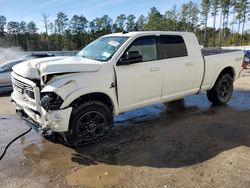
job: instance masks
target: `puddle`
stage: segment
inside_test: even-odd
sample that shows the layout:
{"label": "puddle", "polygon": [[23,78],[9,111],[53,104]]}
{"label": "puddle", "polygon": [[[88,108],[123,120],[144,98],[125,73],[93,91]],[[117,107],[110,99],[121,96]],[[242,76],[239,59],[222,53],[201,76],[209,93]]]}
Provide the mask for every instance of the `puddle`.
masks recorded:
{"label": "puddle", "polygon": [[120,167],[122,166],[108,165],[101,164],[99,165],[89,166],[81,169],[71,174],[66,177],[67,183],[68,185],[73,186],[86,186],[99,188],[106,187],[111,187],[116,185],[123,180],[126,176],[126,172],[130,171],[129,170],[128,168]]}
{"label": "puddle", "polygon": [[[145,107],[127,112],[124,113],[119,115],[114,118],[116,123],[124,123],[128,121],[134,120],[139,121],[137,120],[142,120],[146,118],[151,118],[159,116],[159,115],[167,110],[168,111],[175,110],[181,110],[181,111],[190,109],[194,108],[198,110],[204,110],[208,109],[208,111],[211,106],[211,103],[209,102],[207,98],[206,93],[199,93],[201,94],[185,97],[184,102],[181,103],[183,104],[179,104],[176,106],[167,106],[167,108],[164,104],[160,103],[159,103],[155,105]],[[232,98],[226,106],[235,110],[249,110],[250,108],[250,91],[244,90],[235,90],[233,94]],[[172,108],[180,108],[178,109],[170,109]]]}

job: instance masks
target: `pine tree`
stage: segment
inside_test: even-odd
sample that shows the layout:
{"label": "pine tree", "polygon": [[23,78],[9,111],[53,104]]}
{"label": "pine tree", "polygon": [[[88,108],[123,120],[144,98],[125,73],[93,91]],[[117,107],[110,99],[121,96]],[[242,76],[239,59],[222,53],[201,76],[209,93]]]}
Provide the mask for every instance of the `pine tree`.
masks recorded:
{"label": "pine tree", "polygon": [[212,11],[211,13],[213,17],[213,43],[214,47],[216,45],[215,38],[216,24],[216,17],[218,13],[219,5],[219,0],[212,0]]}
{"label": "pine tree", "polygon": [[241,45],[242,45],[245,28],[245,26],[247,15],[250,11],[250,2],[247,0],[243,0],[241,1],[242,5],[242,17],[243,17],[242,21],[242,25],[241,40]]}
{"label": "pine tree", "polygon": [[125,29],[125,25],[126,17],[124,14],[119,15],[116,19],[115,24],[115,32],[120,32],[124,30]]}
{"label": "pine tree", "polygon": [[204,29],[204,45],[206,48],[207,44],[207,25],[208,17],[210,9],[210,4],[211,4],[210,0],[202,0],[201,7],[201,14],[203,18],[202,23],[203,21]]}
{"label": "pine tree", "polygon": [[152,30],[150,31],[157,30],[155,31],[159,30],[158,31],[163,29],[162,26],[162,19],[163,17],[156,7],[152,7],[149,12],[148,15],[148,21],[145,27],[146,30]]}
{"label": "pine tree", "polygon": [[134,31],[136,27],[136,25],[135,21],[136,17],[133,15],[129,15],[128,17],[127,15],[126,29],[128,31]]}
{"label": "pine tree", "polygon": [[0,37],[4,35],[4,30],[6,23],[6,17],[2,15],[0,15]]}
{"label": "pine tree", "polygon": [[146,19],[144,15],[140,15],[137,21],[136,22],[136,26],[135,30],[140,31],[144,31],[146,22]]}

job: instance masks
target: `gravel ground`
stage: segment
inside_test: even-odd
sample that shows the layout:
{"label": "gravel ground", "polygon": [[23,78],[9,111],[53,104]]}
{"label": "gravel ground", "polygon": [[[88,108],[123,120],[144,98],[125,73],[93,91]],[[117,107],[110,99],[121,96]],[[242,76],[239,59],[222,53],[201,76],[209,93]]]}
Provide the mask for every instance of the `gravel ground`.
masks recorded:
{"label": "gravel ground", "polygon": [[[204,93],[198,95],[186,97],[185,100],[167,104],[157,104],[120,115],[115,118],[115,125],[112,138],[98,143],[75,149],[69,148],[59,143],[48,141],[34,131],[32,131],[14,143],[9,149],[5,157],[0,163],[0,188],[21,187],[25,188],[44,187],[48,188],[61,187],[158,187],[166,188],[171,187],[250,187],[250,83],[250,71],[245,71],[240,79],[235,82],[235,90],[232,99],[228,105],[215,107],[208,102]],[[15,114],[9,95],[1,95],[0,100],[0,153],[8,142],[28,128]]]}

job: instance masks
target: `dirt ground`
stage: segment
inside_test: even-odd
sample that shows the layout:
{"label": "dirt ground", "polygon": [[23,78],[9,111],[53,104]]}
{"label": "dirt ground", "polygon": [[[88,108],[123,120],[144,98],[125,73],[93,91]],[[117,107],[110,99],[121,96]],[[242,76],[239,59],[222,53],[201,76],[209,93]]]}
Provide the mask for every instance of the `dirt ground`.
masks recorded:
{"label": "dirt ground", "polygon": [[[182,101],[166,105],[158,104],[116,116],[112,138],[98,143],[75,149],[69,148],[59,143],[53,143],[43,138],[33,130],[12,145],[4,158],[0,163],[0,188],[20,187],[24,188],[81,187],[160,187],[164,188],[181,187],[223,187],[227,188],[240,187],[250,187],[250,71],[244,73],[240,79],[236,81],[234,95],[228,105],[216,107],[211,105],[204,94],[187,97]],[[0,154],[10,140],[29,128],[16,116],[9,96],[0,96]]]}

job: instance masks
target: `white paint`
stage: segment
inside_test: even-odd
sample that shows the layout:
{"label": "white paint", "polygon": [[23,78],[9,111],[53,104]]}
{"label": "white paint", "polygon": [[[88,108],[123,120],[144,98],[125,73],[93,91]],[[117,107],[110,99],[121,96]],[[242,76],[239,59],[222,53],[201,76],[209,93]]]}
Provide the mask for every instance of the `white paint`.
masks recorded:
{"label": "white paint", "polygon": [[[29,105],[23,100],[16,95],[16,90],[12,94],[13,100],[21,107],[26,108],[35,109],[42,113],[41,122],[57,122],[58,118],[60,119],[60,124],[53,125],[46,123],[46,126],[52,127],[54,131],[66,131],[69,121],[71,111],[68,107],[72,101],[83,95],[97,92],[106,94],[111,100],[114,107],[114,114],[116,114],[159,102],[164,102],[178,99],[197,93],[200,89],[204,71],[204,66],[203,59],[197,39],[193,33],[181,32],[131,32],[124,34],[119,33],[107,35],[108,36],[129,36],[128,40],[124,43],[108,62],[100,62],[80,57],[59,57],[33,60],[28,63],[22,64],[23,69],[16,67],[13,70],[18,74],[28,78],[31,70],[35,69],[39,74],[39,80],[44,75],[49,74],[66,73],[68,74],[58,75],[51,79],[44,87],[41,92],[54,92],[60,96],[64,101],[61,107],[62,111],[49,112],[53,116],[49,116],[40,105],[40,94],[38,90],[36,93],[36,101],[34,106]],[[119,66],[116,64],[127,48],[135,39],[141,36],[156,35],[163,35],[181,35],[184,39],[187,47],[188,53],[187,57],[158,60],[141,63]],[[221,71],[226,67],[233,67],[237,79],[240,73],[243,54],[240,50],[223,54],[205,56],[206,66],[202,91],[206,91],[212,87]],[[27,83],[34,83],[28,79],[18,76],[14,72],[12,76]],[[117,83],[116,87],[111,87],[111,83]]]}

